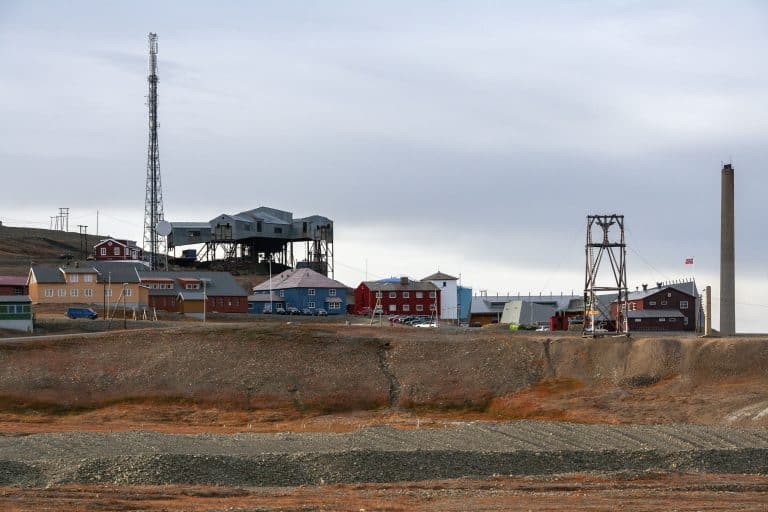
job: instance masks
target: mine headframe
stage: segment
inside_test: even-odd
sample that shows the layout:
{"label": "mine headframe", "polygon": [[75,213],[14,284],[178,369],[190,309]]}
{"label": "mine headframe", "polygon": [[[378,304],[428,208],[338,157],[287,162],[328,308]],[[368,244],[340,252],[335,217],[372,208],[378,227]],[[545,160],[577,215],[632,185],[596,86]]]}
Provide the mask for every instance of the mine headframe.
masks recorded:
{"label": "mine headframe", "polygon": [[[629,336],[629,325],[627,317],[628,307],[628,291],[626,267],[626,247],[624,229],[624,215],[610,214],[608,215],[588,215],[585,247],[586,259],[584,297],[584,321],[582,331],[583,336],[597,337],[605,334],[624,335]],[[612,306],[601,303],[599,296],[609,296],[612,303],[614,292],[616,296],[616,309],[612,312]],[[606,256],[611,271],[600,272],[602,262],[604,269]]]}

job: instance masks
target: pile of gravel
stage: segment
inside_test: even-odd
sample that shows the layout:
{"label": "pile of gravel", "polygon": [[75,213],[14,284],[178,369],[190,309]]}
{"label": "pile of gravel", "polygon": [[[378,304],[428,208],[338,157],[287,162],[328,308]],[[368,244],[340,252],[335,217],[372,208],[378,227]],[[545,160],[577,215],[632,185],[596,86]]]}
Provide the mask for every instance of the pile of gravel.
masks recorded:
{"label": "pile of gravel", "polygon": [[254,486],[332,483],[406,481],[466,477],[487,477],[495,474],[526,475],[591,471],[694,471],[720,473],[768,473],[768,429],[747,429],[693,425],[595,425],[523,421],[502,423],[465,423],[443,429],[399,430],[387,427],[374,427],[351,433],[296,433],[215,435],[177,435],[138,431],[118,433],[58,433],[0,437],[0,485],[39,486],[54,484],[105,483],[131,485],[188,484],[250,485]]}

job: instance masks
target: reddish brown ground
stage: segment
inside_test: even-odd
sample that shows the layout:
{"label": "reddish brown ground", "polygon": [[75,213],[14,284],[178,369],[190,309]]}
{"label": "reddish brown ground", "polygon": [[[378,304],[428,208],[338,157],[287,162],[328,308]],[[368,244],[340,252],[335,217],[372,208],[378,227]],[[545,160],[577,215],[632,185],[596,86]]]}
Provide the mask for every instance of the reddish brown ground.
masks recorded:
{"label": "reddish brown ground", "polygon": [[34,510],[71,512],[83,510],[118,511],[134,510],[155,511],[281,510],[398,511],[420,510],[443,512],[473,510],[505,511],[510,510],[564,511],[574,510],[603,511],[675,510],[680,511],[719,510],[765,510],[768,505],[768,477],[743,475],[652,474],[640,476],[593,476],[573,475],[538,477],[500,477],[484,480],[459,480],[371,484],[246,488],[188,486],[134,487],[104,486],[54,487],[43,489],[0,488],[0,509],[10,512]]}

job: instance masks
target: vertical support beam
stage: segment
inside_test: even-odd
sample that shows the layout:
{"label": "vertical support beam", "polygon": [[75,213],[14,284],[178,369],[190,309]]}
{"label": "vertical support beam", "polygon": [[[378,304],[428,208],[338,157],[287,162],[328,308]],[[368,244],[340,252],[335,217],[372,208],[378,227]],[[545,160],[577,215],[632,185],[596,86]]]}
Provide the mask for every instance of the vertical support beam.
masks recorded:
{"label": "vertical support beam", "polygon": [[724,336],[735,336],[735,242],[734,199],[734,171],[731,164],[725,164],[722,169],[721,186],[721,257],[720,280],[720,334]]}
{"label": "vertical support beam", "polygon": [[711,290],[711,286],[706,286],[704,296],[704,319],[703,336],[711,336],[712,334],[711,319],[712,321],[712,311]]}

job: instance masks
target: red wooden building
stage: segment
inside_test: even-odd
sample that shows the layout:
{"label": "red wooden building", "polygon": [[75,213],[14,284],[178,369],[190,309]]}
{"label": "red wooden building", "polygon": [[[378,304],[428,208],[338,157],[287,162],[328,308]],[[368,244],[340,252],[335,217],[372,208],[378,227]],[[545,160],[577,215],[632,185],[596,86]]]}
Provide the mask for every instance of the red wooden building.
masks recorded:
{"label": "red wooden building", "polygon": [[[628,326],[630,331],[694,331],[696,327],[696,316],[697,312],[696,297],[673,286],[661,286],[650,289],[644,286],[643,290],[629,293],[627,309]],[[614,301],[611,305],[611,317],[616,320],[618,312],[618,302]]]}
{"label": "red wooden building", "polygon": [[15,295],[27,295],[29,294],[27,282],[27,276],[0,276],[0,296]]}
{"label": "red wooden building", "polygon": [[138,260],[142,259],[143,255],[142,249],[138,247],[136,241],[124,240],[120,240],[109,238],[96,243],[94,247],[94,258],[97,260]]}
{"label": "red wooden building", "polygon": [[363,282],[354,290],[355,314],[367,314],[374,310],[379,297],[383,315],[429,315],[440,311],[440,297],[439,288],[430,282],[418,281],[412,281],[406,277],[402,278]]}
{"label": "red wooden building", "polygon": [[184,312],[184,301],[201,301],[204,293],[207,312],[234,313],[248,313],[248,296],[246,292],[234,279],[228,272],[145,272],[138,272],[141,284],[148,289],[148,307],[171,312]]}

